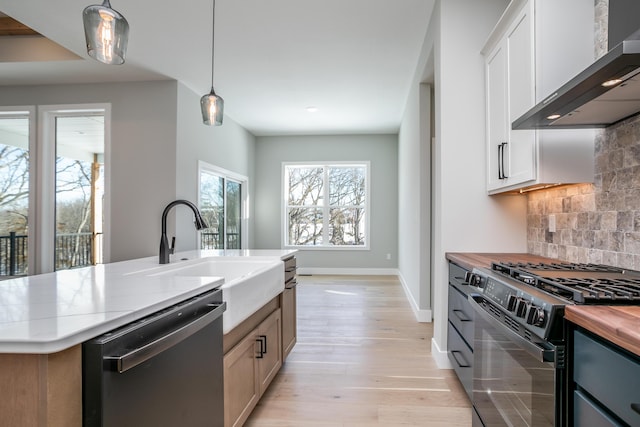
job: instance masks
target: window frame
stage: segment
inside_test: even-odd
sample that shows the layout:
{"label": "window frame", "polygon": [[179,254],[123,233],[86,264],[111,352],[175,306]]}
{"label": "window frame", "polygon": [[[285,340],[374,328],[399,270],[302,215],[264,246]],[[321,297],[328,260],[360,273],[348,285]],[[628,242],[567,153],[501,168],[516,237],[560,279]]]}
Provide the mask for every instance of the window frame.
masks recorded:
{"label": "window frame", "polygon": [[[370,161],[311,161],[307,162],[282,162],[281,179],[281,211],[282,231],[281,236],[282,240],[281,244],[283,248],[288,249],[321,250],[338,250],[357,251],[370,250],[371,242],[370,223],[371,225],[371,211],[370,207],[371,201],[371,165]],[[348,166],[361,167],[365,167],[365,200],[364,209],[366,221],[365,224],[365,230],[364,245],[333,245],[325,243],[321,245],[294,245],[288,244],[289,238],[288,232],[289,230],[289,217],[287,168],[291,166],[316,168],[321,167],[324,169],[323,174],[323,188],[324,194],[322,198],[328,202],[322,205],[323,213],[323,241],[328,242],[329,225],[328,218],[330,217],[329,210],[333,207],[341,207],[338,205],[332,205],[328,204],[329,198],[328,169],[332,167],[343,167]]]}
{"label": "window frame", "polygon": [[[203,171],[222,178],[225,180],[224,199],[224,217],[226,221],[226,211],[227,207],[226,194],[226,181],[229,180],[240,184],[241,211],[240,226],[240,250],[247,249],[249,240],[249,223],[248,219],[249,207],[249,181],[248,177],[203,161],[199,159],[198,163],[197,182],[197,190],[198,194],[197,203],[198,208],[200,208],[202,199],[201,190],[201,176]],[[197,247],[200,248],[202,243],[201,234],[197,234]],[[224,244],[226,247],[226,239],[224,239]],[[228,250],[225,248],[218,250]],[[225,225],[225,234],[226,232],[226,223]],[[206,249],[209,250],[217,250],[215,249]]]}

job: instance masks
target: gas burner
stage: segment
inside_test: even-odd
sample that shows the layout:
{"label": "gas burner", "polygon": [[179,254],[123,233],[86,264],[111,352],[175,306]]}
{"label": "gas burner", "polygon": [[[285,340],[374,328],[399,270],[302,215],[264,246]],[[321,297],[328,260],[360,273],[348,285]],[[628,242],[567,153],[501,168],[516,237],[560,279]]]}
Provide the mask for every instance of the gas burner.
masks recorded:
{"label": "gas burner", "polygon": [[493,263],[492,270],[516,280],[577,304],[621,304],[636,305],[640,304],[640,272],[610,266],[593,264],[559,263]]}

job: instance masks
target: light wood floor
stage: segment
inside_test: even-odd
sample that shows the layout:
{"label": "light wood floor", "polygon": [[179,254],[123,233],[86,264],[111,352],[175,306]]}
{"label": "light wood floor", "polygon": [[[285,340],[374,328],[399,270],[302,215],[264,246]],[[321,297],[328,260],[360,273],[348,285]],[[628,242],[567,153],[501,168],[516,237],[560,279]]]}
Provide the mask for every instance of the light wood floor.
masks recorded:
{"label": "light wood floor", "polygon": [[298,276],[298,342],[278,375],[244,426],[287,427],[302,427],[435,426],[471,426],[470,402],[452,370],[439,370],[429,352],[433,324],[417,323],[398,278],[386,276]]}

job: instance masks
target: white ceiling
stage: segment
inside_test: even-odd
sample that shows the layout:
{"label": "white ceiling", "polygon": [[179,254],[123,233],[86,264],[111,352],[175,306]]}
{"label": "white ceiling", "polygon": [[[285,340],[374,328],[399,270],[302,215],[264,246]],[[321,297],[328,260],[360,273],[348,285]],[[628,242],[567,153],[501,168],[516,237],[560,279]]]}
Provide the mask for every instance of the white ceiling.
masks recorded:
{"label": "white ceiling", "polygon": [[[256,135],[300,134],[389,133],[397,132],[435,0],[216,0],[215,90],[225,101],[225,114]],[[0,0],[0,11],[27,25],[81,57],[77,60],[38,62],[4,62],[0,56],[0,85],[79,83],[106,81],[130,81],[171,78],[179,81],[198,94],[209,93],[211,77],[211,0],[188,0],[184,2],[160,2],[148,0],[111,0],[111,5],[126,17],[130,25],[130,37],[126,63],[121,66],[108,66],[89,59],[85,51],[81,16],[83,7],[102,1],[90,0]],[[305,110],[314,105],[319,111],[311,114]]]}

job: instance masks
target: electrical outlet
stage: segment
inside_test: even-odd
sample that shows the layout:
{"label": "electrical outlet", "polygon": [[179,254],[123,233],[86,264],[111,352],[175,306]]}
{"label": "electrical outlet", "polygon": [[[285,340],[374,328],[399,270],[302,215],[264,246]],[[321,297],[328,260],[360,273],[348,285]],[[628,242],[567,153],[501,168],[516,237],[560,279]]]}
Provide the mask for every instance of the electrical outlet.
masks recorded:
{"label": "electrical outlet", "polygon": [[552,233],[556,232],[556,219],[555,215],[551,214],[550,214],[548,218],[548,229],[550,233]]}

